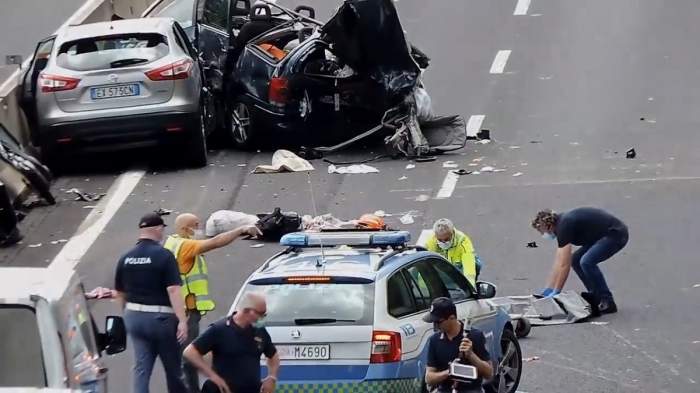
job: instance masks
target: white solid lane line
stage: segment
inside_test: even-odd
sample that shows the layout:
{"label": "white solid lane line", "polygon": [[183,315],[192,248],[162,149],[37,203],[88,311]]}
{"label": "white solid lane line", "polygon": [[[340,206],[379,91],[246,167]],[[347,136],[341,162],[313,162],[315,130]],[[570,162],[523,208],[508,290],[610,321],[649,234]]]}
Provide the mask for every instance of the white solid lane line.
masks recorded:
{"label": "white solid lane line", "polygon": [[145,171],[131,171],[123,174],[117,179],[107,192],[107,196],[98,203],[98,204],[83,221],[73,237],[68,241],[52,261],[50,265],[51,268],[64,268],[73,269],[95,241],[145,174]]}
{"label": "white solid lane line", "polygon": [[444,181],[435,198],[436,199],[445,199],[451,197],[451,196],[455,189],[459,176],[455,173],[453,171],[449,171],[445,177]]}
{"label": "white solid lane line", "polygon": [[485,115],[472,115],[469,119],[467,125],[467,137],[476,137],[478,133],[485,118]]}
{"label": "white solid lane line", "polygon": [[496,55],[490,70],[490,74],[502,74],[507,63],[509,57],[511,53],[511,50],[500,50]]}
{"label": "white solid lane line", "polygon": [[433,231],[429,229],[425,229],[423,230],[422,230],[420,235],[417,241],[416,240],[416,245],[425,247],[427,240],[432,233]]}
{"label": "white solid lane line", "polygon": [[518,0],[515,10],[513,15],[527,15],[528,10],[531,2],[531,0]]}

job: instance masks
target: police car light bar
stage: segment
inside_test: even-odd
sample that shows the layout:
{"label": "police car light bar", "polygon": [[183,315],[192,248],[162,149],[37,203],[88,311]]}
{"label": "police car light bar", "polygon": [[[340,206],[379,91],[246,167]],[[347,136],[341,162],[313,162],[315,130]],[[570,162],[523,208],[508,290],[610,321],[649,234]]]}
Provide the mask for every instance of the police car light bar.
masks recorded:
{"label": "police car light bar", "polygon": [[287,234],[282,237],[280,241],[280,245],[290,247],[302,247],[339,246],[343,245],[350,246],[402,246],[410,242],[411,237],[409,231],[392,231],[390,232],[365,232],[303,233],[300,232]]}

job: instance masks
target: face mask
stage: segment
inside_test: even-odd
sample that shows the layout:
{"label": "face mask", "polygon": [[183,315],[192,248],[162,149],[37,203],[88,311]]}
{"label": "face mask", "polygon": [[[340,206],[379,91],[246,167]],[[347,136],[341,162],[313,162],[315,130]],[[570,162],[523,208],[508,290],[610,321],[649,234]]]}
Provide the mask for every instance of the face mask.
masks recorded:
{"label": "face mask", "polygon": [[448,250],[451,246],[452,242],[450,241],[445,242],[441,241],[438,241],[438,245],[440,249],[444,250]]}
{"label": "face mask", "polygon": [[552,233],[547,232],[542,235],[542,236],[544,239],[551,240],[555,240],[556,238],[556,236]]}
{"label": "face mask", "polygon": [[264,327],[265,326],[265,322],[263,318],[260,318],[255,322],[251,325],[255,328],[260,329]]}

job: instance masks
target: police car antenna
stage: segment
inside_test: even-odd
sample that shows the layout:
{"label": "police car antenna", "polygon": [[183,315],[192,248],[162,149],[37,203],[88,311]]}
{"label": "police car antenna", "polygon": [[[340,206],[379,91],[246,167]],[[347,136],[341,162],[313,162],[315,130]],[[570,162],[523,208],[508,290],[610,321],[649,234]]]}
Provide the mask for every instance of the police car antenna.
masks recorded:
{"label": "police car antenna", "polygon": [[[315,217],[319,216],[315,200],[313,186],[312,179],[310,175],[310,171],[305,172],[307,175],[310,193],[312,205],[312,209]],[[317,261],[317,267],[321,267],[326,261],[323,242],[323,237],[319,236],[320,241],[321,259]]]}

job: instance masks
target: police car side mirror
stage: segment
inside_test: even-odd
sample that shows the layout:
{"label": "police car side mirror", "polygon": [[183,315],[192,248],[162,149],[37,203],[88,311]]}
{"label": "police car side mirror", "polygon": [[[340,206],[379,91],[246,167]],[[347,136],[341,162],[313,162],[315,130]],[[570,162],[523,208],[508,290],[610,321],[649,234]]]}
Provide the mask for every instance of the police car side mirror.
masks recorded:
{"label": "police car side mirror", "polygon": [[100,333],[100,351],[104,351],[109,355],[116,354],[122,352],[126,349],[127,341],[127,337],[125,325],[123,319],[117,316],[107,316],[105,322],[105,333]]}
{"label": "police car side mirror", "polygon": [[477,282],[476,286],[477,288],[477,292],[478,298],[483,299],[488,299],[492,298],[496,296],[496,287],[494,284],[487,282]]}

